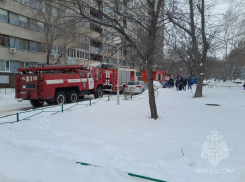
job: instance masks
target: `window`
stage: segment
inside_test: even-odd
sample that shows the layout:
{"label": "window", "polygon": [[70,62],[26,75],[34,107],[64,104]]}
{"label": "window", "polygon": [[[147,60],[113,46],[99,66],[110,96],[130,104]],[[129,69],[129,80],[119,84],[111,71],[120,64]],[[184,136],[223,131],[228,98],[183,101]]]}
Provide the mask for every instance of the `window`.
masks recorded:
{"label": "window", "polygon": [[19,15],[11,12],[9,14],[9,23],[15,25],[19,26]]}
{"label": "window", "polygon": [[45,4],[45,13],[50,14],[52,14],[52,8],[49,4]]}
{"label": "window", "polygon": [[35,9],[40,9],[41,3],[41,2],[34,0],[30,0],[30,5],[29,6]]}
{"label": "window", "polygon": [[88,37],[86,37],[86,44],[88,44],[89,46],[90,42],[90,38]]}
{"label": "window", "polygon": [[80,58],[84,59],[84,52],[82,51],[80,51],[80,55],[81,57]]}
{"label": "window", "polygon": [[108,45],[108,51],[112,52],[112,46]]}
{"label": "window", "polygon": [[45,27],[43,22],[41,22],[31,19],[29,19],[29,29],[36,31],[43,32],[44,32]]}
{"label": "window", "polygon": [[28,5],[26,6],[30,6],[30,2],[29,1],[31,0],[23,0],[23,4]]}
{"label": "window", "polygon": [[23,39],[21,39],[19,40],[20,44],[20,47],[18,48],[25,50],[29,50],[29,48],[28,41]]}
{"label": "window", "polygon": [[80,52],[81,51],[77,50],[77,58],[80,58]]}
{"label": "window", "polygon": [[58,16],[58,9],[54,7],[52,7],[52,15],[56,17]]}
{"label": "window", "polygon": [[118,50],[120,55],[122,55],[122,51],[123,53],[122,49],[120,49]]}
{"label": "window", "polygon": [[108,50],[108,45],[107,44],[103,44],[103,50]]}
{"label": "window", "polygon": [[9,71],[10,67],[10,61],[5,61],[6,69],[6,71]]}
{"label": "window", "polygon": [[26,28],[28,28],[28,19],[26,17],[22,16],[19,15],[19,26]]}
{"label": "window", "polygon": [[65,11],[61,10],[58,10],[59,16],[62,18],[66,17],[65,16]]}
{"label": "window", "polygon": [[46,44],[42,44],[42,52],[45,53],[46,53],[47,47],[46,49]]}
{"label": "window", "polygon": [[8,22],[8,12],[6,10],[0,9],[0,21],[4,22]]}
{"label": "window", "polygon": [[4,35],[0,35],[0,46],[9,47],[9,36]]}
{"label": "window", "polygon": [[9,36],[4,36],[5,43],[5,47],[9,47]]}
{"label": "window", "polygon": [[10,38],[10,47],[13,48],[19,49],[19,45],[20,47],[19,42],[19,38],[11,37]]}
{"label": "window", "polygon": [[0,60],[0,71],[9,71],[10,65],[9,61],[5,60]]}
{"label": "window", "polygon": [[37,42],[31,41],[30,42],[30,51],[37,52]]}
{"label": "window", "polygon": [[32,19],[30,19],[29,22],[29,29],[36,31],[37,29],[37,21]]}
{"label": "window", "polygon": [[85,52],[85,59],[89,59],[89,53],[87,52]]}
{"label": "window", "polygon": [[109,64],[113,64],[113,59],[111,58],[109,58]]}
{"label": "window", "polygon": [[44,32],[44,23],[40,22],[37,22],[37,29],[36,30],[40,32]]}
{"label": "window", "polygon": [[46,4],[45,3],[41,3],[41,10],[44,14],[46,11]]}
{"label": "window", "polygon": [[58,55],[63,56],[65,56],[65,51],[66,53],[65,48],[66,47],[58,47]]}
{"label": "window", "polygon": [[11,72],[19,72],[17,71],[18,69],[19,67],[20,69],[20,62],[18,61],[11,61],[10,73]]}
{"label": "window", "polygon": [[43,52],[42,49],[42,43],[37,43],[37,52]]}

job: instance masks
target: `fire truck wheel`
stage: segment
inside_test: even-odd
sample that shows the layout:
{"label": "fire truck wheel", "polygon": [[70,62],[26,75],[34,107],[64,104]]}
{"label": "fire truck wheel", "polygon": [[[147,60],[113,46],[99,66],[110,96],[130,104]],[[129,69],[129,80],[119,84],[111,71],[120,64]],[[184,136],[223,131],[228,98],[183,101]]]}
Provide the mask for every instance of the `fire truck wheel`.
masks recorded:
{"label": "fire truck wheel", "polygon": [[57,105],[65,104],[66,102],[66,94],[62,91],[60,91],[56,93],[55,96],[54,100],[54,104]]}
{"label": "fire truck wheel", "polygon": [[39,107],[43,106],[44,102],[40,100],[36,99],[31,99],[30,102],[33,107]]}
{"label": "fire truck wheel", "polygon": [[94,97],[96,98],[103,97],[103,89],[100,87],[99,86],[96,90],[95,94],[94,92]]}
{"label": "fire truck wheel", "polygon": [[74,103],[78,101],[78,95],[76,91],[74,90],[70,90],[72,91],[68,92],[67,101],[69,103]]}

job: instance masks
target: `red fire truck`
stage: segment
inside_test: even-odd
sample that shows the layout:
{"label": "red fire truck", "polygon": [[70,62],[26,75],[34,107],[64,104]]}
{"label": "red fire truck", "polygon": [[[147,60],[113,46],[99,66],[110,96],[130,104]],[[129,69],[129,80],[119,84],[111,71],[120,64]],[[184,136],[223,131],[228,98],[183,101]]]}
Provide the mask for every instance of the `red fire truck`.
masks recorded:
{"label": "red fire truck", "polygon": [[[103,90],[106,92],[115,92],[117,89],[117,76],[118,74],[117,69],[112,68],[103,66],[103,68],[99,69],[99,74],[98,72],[100,82],[101,82],[103,86]],[[134,81],[135,81],[135,76],[136,76],[135,72],[137,72],[133,69],[129,69],[119,68],[119,91],[122,92],[123,92],[124,88],[125,87],[127,82]]]}
{"label": "red fire truck", "polygon": [[96,68],[91,68],[90,71],[83,69],[82,65],[79,66],[53,66],[41,67],[19,68],[18,71],[22,73],[17,75],[16,74],[15,96],[16,98],[20,98],[26,100],[30,100],[30,102],[34,107],[38,107],[42,106],[45,102],[49,104],[56,104],[73,103],[78,101],[78,96],[83,97],[86,95],[94,94],[94,98],[103,97],[103,86],[101,82],[98,78],[97,72]]}
{"label": "red fire truck", "polygon": [[[152,72],[153,77],[153,81],[165,81],[165,71],[156,71]],[[142,72],[142,81],[148,82],[147,81],[147,73],[144,69]]]}

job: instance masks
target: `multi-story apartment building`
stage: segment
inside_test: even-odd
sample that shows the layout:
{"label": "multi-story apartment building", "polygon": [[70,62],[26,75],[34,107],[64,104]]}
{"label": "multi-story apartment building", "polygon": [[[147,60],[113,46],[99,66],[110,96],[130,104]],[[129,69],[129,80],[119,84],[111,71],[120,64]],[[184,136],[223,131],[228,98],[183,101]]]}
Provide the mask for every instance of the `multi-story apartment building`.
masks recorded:
{"label": "multi-story apartment building", "polygon": [[[66,10],[43,3],[39,4],[38,1],[30,0],[0,0],[0,87],[7,86],[6,84],[12,81],[12,73],[16,73],[19,67],[35,66],[47,64],[48,44],[51,44],[49,64],[82,64],[86,66],[106,61],[110,64],[117,64],[116,55],[116,48],[113,39],[116,37],[108,30],[104,29],[99,25],[89,22],[80,23],[81,21],[74,25],[76,28],[72,31],[66,33],[70,34],[70,41],[68,42],[61,41],[62,37],[60,36],[59,40],[47,40],[47,38],[53,35],[47,35],[46,29],[53,25],[41,16],[48,16],[54,19],[58,19],[57,17],[65,14],[66,19],[69,14]],[[120,64],[125,67],[128,65],[123,54],[126,50],[121,49],[119,50],[120,58]],[[83,8],[86,13],[90,13],[92,17],[96,18],[94,11],[87,8]],[[37,7],[41,7],[41,13],[39,8]],[[67,36],[63,38],[67,40]]]}
{"label": "multi-story apartment building", "polygon": [[[72,12],[69,12],[69,9],[49,3],[49,1],[29,0],[0,0],[0,87],[13,86],[13,73],[16,73],[18,67],[36,66],[48,64],[81,64],[85,66],[94,65],[98,64],[102,62],[114,65],[117,65],[117,49],[113,40],[118,35],[113,29],[109,29],[98,24],[84,20],[80,17],[74,18]],[[121,48],[119,52],[120,66],[137,68],[137,57],[129,48]],[[132,22],[124,22],[124,27],[127,29],[127,33],[139,41],[143,41],[142,36],[142,31],[135,26]],[[92,18],[99,19],[103,18],[98,15],[95,9],[84,6],[83,11]],[[109,9],[107,13],[112,13]],[[138,2],[134,0],[133,3]]]}

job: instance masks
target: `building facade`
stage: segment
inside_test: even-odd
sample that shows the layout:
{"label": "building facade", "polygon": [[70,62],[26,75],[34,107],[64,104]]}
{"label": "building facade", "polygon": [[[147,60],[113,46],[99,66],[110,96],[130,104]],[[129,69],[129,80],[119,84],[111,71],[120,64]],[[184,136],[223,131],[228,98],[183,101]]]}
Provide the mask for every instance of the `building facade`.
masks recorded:
{"label": "building facade", "polygon": [[[16,73],[18,68],[33,66],[40,66],[50,64],[74,65],[81,64],[85,66],[98,65],[102,62],[113,65],[117,65],[117,48],[113,41],[116,36],[116,32],[110,29],[86,20],[82,20],[82,16],[74,18],[72,12],[57,5],[51,4],[47,1],[31,0],[0,0],[0,83],[0,87],[13,87],[12,81],[8,81],[7,76]],[[120,66],[125,68],[129,67],[138,69],[139,65],[135,60],[139,59],[135,55],[133,51],[127,48],[119,48],[119,54]],[[139,41],[143,41],[141,36],[142,32],[131,22],[125,22],[124,25],[127,30],[127,33],[134,37]],[[101,17],[97,14],[95,9],[90,9],[84,5],[83,11],[92,18],[100,19]],[[138,0],[131,2],[137,5]],[[108,8],[107,12],[112,13]]]}

